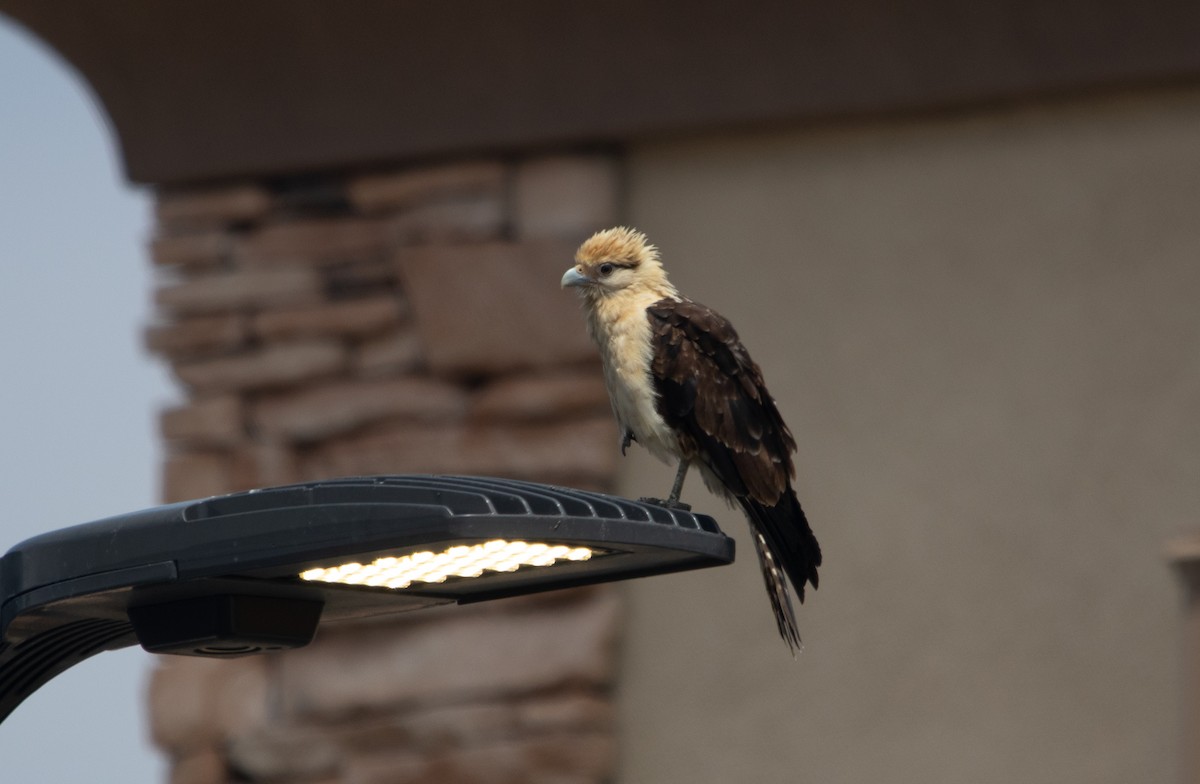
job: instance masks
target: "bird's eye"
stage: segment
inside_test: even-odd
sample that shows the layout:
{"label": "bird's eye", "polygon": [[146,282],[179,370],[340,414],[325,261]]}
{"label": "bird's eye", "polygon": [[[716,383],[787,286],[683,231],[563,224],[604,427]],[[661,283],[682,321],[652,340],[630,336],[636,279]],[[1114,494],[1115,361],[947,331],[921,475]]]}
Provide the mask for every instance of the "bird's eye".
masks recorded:
{"label": "bird's eye", "polygon": [[615,268],[615,265],[611,263],[606,262],[599,265],[598,270],[601,276],[606,277],[612,274]]}

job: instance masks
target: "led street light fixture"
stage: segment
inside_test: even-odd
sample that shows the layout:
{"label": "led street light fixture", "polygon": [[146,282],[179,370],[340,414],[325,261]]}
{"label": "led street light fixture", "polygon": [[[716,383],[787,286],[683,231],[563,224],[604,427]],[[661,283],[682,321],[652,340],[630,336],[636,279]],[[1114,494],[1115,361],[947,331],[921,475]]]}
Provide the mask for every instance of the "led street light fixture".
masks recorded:
{"label": "led street light fixture", "polygon": [[139,643],[151,652],[206,656],[234,656],[299,647],[311,641],[319,625],[452,603],[465,603],[600,582],[726,564],[733,560],[734,545],[708,516],[605,495],[518,481],[451,476],[397,476],[343,479],[272,488],[164,506],[47,533],[14,546],[0,562],[0,721],[31,693],[61,671],[97,653]]}

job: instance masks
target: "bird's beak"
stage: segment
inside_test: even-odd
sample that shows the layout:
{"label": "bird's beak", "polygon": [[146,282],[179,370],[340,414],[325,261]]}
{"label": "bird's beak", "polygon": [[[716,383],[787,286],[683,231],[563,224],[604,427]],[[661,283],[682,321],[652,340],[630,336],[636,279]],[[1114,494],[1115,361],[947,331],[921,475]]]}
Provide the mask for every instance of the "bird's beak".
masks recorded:
{"label": "bird's beak", "polygon": [[570,267],[564,274],[561,281],[562,288],[573,287],[578,287],[592,283],[591,279],[579,272],[575,267]]}

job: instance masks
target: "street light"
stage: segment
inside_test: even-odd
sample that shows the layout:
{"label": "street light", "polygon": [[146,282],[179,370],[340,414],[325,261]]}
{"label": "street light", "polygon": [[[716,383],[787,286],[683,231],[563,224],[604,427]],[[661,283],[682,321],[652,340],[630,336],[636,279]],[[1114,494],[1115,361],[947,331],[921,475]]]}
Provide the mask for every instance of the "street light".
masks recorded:
{"label": "street light", "polygon": [[328,480],[171,504],[43,534],[13,547],[0,561],[0,722],[25,698],[62,671],[95,654],[137,644],[153,653],[227,657],[295,648],[310,643],[319,624],[456,603],[467,603],[594,583],[727,564],[734,559],[734,544],[708,516],[607,495],[532,483],[488,478],[409,475]]}

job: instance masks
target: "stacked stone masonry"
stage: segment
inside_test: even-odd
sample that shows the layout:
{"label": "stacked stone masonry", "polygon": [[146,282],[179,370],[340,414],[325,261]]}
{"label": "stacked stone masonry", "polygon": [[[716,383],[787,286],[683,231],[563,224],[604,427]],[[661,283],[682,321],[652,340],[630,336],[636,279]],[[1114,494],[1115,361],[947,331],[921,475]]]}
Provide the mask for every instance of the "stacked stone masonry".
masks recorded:
{"label": "stacked stone masonry", "polygon": [[[619,168],[610,155],[581,153],[522,160],[482,160],[277,183],[250,182],[164,192],[157,201],[157,234],[149,246],[158,273],[157,322],[146,330],[146,346],[168,362],[185,400],[160,416],[166,449],[162,495],[171,501],[335,476],[410,473],[459,473],[504,476],[603,490],[612,487],[618,439],[596,362],[574,297],[557,283],[582,237],[617,220]],[[611,690],[619,612],[612,591],[595,589],[413,615],[321,632],[312,647],[293,653],[225,662],[165,658],[153,677],[150,700],[152,733],[172,761],[171,784],[224,784],[228,782],[603,782],[611,777],[613,754]]]}

